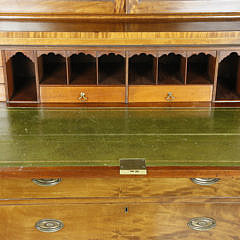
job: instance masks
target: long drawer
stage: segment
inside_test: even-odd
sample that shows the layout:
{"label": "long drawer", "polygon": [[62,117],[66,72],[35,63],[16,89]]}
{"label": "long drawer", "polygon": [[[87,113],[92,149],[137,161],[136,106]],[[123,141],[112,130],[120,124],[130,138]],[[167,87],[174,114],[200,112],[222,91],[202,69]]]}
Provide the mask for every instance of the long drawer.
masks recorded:
{"label": "long drawer", "polygon": [[75,103],[96,102],[103,103],[107,102],[111,103],[121,103],[125,102],[125,86],[40,86],[40,98],[41,102],[46,103],[55,103],[53,102],[62,103],[70,103],[68,102]]}
{"label": "long drawer", "polygon": [[201,102],[208,102],[212,100],[212,85],[171,85],[153,86],[155,85],[147,86],[140,85],[138,86],[129,86],[129,102],[194,102],[192,101]]}
{"label": "long drawer", "polygon": [[40,179],[20,178],[16,177],[6,178],[2,177],[0,180],[0,199],[15,199],[38,198],[72,198],[76,197],[85,198],[93,198],[110,197],[114,198],[125,197],[175,197],[180,199],[183,198],[194,198],[203,197],[207,198],[226,197],[240,197],[240,179],[220,179],[217,183],[215,181],[208,183],[212,185],[199,185],[199,182],[194,183],[193,181],[187,178],[107,178],[94,178],[68,177],[60,179]]}
{"label": "long drawer", "polygon": [[1,240],[15,240],[20,238],[26,240],[48,240],[53,239],[57,240],[80,239],[90,240],[95,239],[99,240],[126,239],[143,239],[192,240],[200,240],[204,239],[209,240],[219,240],[224,239],[226,240],[239,239],[239,232],[240,224],[239,220],[240,210],[240,203],[232,204],[215,203],[209,204],[194,203],[184,204],[144,203],[112,204],[91,204],[66,203],[62,203],[47,205],[43,204],[21,205],[4,205],[0,206],[0,223],[1,227],[0,236]]}

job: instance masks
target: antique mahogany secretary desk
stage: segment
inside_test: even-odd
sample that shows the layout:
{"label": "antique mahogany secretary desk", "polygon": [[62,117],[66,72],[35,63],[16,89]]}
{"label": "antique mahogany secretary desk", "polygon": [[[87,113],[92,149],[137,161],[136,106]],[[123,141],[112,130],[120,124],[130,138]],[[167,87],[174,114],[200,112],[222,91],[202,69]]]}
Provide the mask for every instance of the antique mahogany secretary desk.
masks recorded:
{"label": "antique mahogany secretary desk", "polygon": [[0,0],[0,191],[0,240],[74,240],[106,240],[110,239],[129,240],[201,240],[240,240],[240,112],[240,2],[236,0],[71,0],[21,0]]}

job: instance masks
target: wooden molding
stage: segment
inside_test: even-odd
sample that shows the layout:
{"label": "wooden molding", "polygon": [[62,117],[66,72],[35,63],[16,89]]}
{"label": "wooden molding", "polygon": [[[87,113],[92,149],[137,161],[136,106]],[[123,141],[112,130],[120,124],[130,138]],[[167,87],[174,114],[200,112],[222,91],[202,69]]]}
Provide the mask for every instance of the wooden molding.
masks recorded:
{"label": "wooden molding", "polygon": [[147,175],[119,175],[120,167],[76,167],[22,167],[18,168],[19,167],[0,168],[0,176],[5,177],[33,177],[37,178],[62,177],[67,177],[94,178],[98,177],[105,178],[111,177],[132,178],[164,178],[168,177],[181,178],[189,178],[193,177],[212,178],[216,177],[220,178],[235,177],[240,177],[240,167],[176,167],[147,167]]}
{"label": "wooden molding", "polygon": [[107,50],[103,51],[97,51],[97,57],[100,57],[104,55],[108,55],[112,53],[116,55],[121,55],[123,57],[127,56],[126,55],[125,51],[110,50]]}
{"label": "wooden molding", "polygon": [[202,53],[206,55],[210,55],[214,57],[216,57],[216,51],[211,51],[207,50],[201,51],[202,50],[198,51],[187,51],[187,57],[190,57],[194,55],[198,55]]}
{"label": "wooden molding", "polygon": [[172,51],[169,50],[165,51],[159,51],[158,53],[158,57],[160,57],[164,55],[168,55],[172,53],[176,55],[181,55],[182,57],[186,57],[186,51],[182,51],[174,50]]}
{"label": "wooden molding", "polygon": [[33,62],[35,61],[35,56],[34,51],[24,51],[26,50],[22,51],[20,50],[18,51],[5,51],[5,56],[6,62],[17,53],[19,52],[22,53],[27,57]]}
{"label": "wooden molding", "polygon": [[240,50],[235,50],[237,51],[234,50],[232,51],[219,51],[219,55],[218,59],[219,63],[228,56],[232,53],[237,53],[240,57]]}
{"label": "wooden molding", "polygon": [[45,54],[46,55],[47,55],[51,53],[56,54],[54,55],[58,55],[58,54],[64,57],[66,57],[66,53],[67,52],[63,51],[58,50],[60,51],[56,50],[47,50],[45,51],[37,51],[37,57],[41,57],[40,56]]}
{"label": "wooden molding", "polygon": [[155,57],[158,57],[158,52],[156,51],[152,51],[144,49],[142,51],[136,50],[137,51],[132,50],[134,51],[128,51],[128,54],[129,58],[133,57],[135,55],[140,55],[142,54],[151,55]]}
{"label": "wooden molding", "polygon": [[75,50],[77,51],[73,50],[71,51],[67,51],[66,54],[67,57],[71,57],[73,55],[77,55],[82,53],[86,55],[90,55],[94,57],[98,56],[97,55],[97,52],[96,51],[86,50]]}

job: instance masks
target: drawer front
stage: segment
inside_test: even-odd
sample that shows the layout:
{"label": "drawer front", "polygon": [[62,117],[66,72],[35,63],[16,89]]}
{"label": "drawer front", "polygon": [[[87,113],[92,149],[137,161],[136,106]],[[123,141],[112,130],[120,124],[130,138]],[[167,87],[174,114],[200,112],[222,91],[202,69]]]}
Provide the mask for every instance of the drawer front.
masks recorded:
{"label": "drawer front", "polygon": [[[4,74],[3,67],[0,67],[0,84],[3,83],[5,83],[4,78]],[[0,57],[1,57],[1,56],[0,55]]]}
{"label": "drawer front", "polygon": [[47,0],[39,2],[38,0],[22,0],[20,4],[14,0],[2,0],[1,3],[1,8],[0,13],[28,13],[35,14],[39,13],[62,14],[97,14],[95,13],[102,14],[110,14],[119,13],[123,11],[123,7],[120,7],[121,5],[118,0],[114,1],[115,0],[67,0],[69,1],[63,0]]}
{"label": "drawer front", "polygon": [[[61,204],[56,204],[46,205],[42,204],[36,205],[22,205],[0,206],[0,213],[1,217],[0,221],[1,227],[0,236],[2,240],[17,240],[20,235],[22,239],[27,240],[43,239],[48,240],[53,239],[57,240],[68,239],[84,239],[88,240],[96,239],[100,240],[125,239],[144,239],[191,240],[193,239],[200,240],[204,239],[209,240],[219,240],[224,239],[226,240],[239,239],[239,230],[240,224],[239,220],[240,210],[240,204],[223,204],[219,203],[207,204],[167,204],[156,203],[142,204],[135,203],[121,204],[69,204],[64,202]],[[190,228],[187,224],[194,218],[201,218],[204,217],[210,219],[217,224],[213,228],[206,231],[197,231]],[[35,228],[37,222],[44,219],[47,223],[47,219],[56,220],[62,224],[63,228],[56,232],[41,232]],[[45,230],[52,229],[49,225]]]}
{"label": "drawer front", "polygon": [[98,102],[102,103],[107,102],[125,102],[125,87],[120,87],[116,86],[112,87],[104,86],[84,87],[72,87],[50,86],[41,86],[40,89],[41,102],[61,102],[66,103],[70,102],[75,103],[94,102]]}
{"label": "drawer front", "polygon": [[174,85],[170,86],[129,86],[129,102],[191,102],[195,101],[199,102],[202,101],[207,102],[212,100],[212,85],[189,85],[179,86]]}
{"label": "drawer front", "polygon": [[35,179],[35,180],[28,178],[0,178],[0,199],[9,199],[40,198],[55,198],[76,197],[80,197],[84,198],[89,197],[118,197],[121,191],[121,182],[116,178],[107,179],[105,178],[80,178],[68,177],[66,178],[61,178],[61,181],[57,182],[55,180],[55,184],[52,184],[52,179],[46,179],[45,183],[50,183],[48,184],[41,184],[41,181],[37,181],[40,179]]}
{"label": "drawer front", "polygon": [[0,101],[6,101],[5,85],[1,84],[0,85]]}
{"label": "drawer front", "polygon": [[217,182],[210,185],[203,186],[195,183],[187,178],[115,178],[88,178],[66,177],[62,178],[60,182],[52,184],[52,181],[47,181],[48,185],[37,182],[33,182],[31,178],[3,177],[0,180],[0,199],[15,199],[38,198],[64,198],[69,197],[74,198],[113,197],[111,198],[126,197],[165,197],[163,198],[174,197],[180,201],[184,198],[210,198],[227,197],[231,198],[240,196],[240,179],[221,179]]}
{"label": "drawer front", "polygon": [[175,1],[167,0],[143,0],[139,1],[133,0],[128,0],[127,8],[128,6],[127,12],[135,14],[160,13],[196,13],[203,12],[207,13],[216,12],[240,12],[240,3],[235,0],[220,0],[222,1],[212,0],[201,1],[191,0],[173,0]]}

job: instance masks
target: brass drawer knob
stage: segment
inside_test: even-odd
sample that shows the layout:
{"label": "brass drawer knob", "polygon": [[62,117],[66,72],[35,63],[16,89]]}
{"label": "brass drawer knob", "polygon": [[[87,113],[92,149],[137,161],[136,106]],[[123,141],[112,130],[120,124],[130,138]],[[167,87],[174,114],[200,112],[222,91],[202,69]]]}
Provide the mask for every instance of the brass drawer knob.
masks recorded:
{"label": "brass drawer knob", "polygon": [[56,232],[60,230],[64,227],[64,225],[60,220],[50,219],[41,219],[43,220],[39,220],[35,225],[36,229],[42,232]]}
{"label": "brass drawer knob", "polygon": [[86,98],[86,93],[85,92],[81,92],[80,95],[80,97],[78,99],[82,102],[84,102],[88,100],[87,96]]}
{"label": "brass drawer knob", "polygon": [[221,179],[218,178],[191,178],[191,181],[196,184],[205,186],[210,185],[212,185],[216,183]]}
{"label": "brass drawer knob", "polygon": [[195,217],[197,218],[193,218],[188,222],[188,226],[192,229],[198,231],[207,231],[216,227],[216,220],[212,218],[204,217]]}
{"label": "brass drawer knob", "polygon": [[174,97],[172,92],[168,92],[166,98],[165,99],[169,102],[171,102],[175,100],[175,97]]}
{"label": "brass drawer knob", "polygon": [[43,186],[53,186],[58,184],[62,181],[61,178],[51,179],[34,179],[36,178],[32,179],[32,182],[36,184],[36,185]]}

